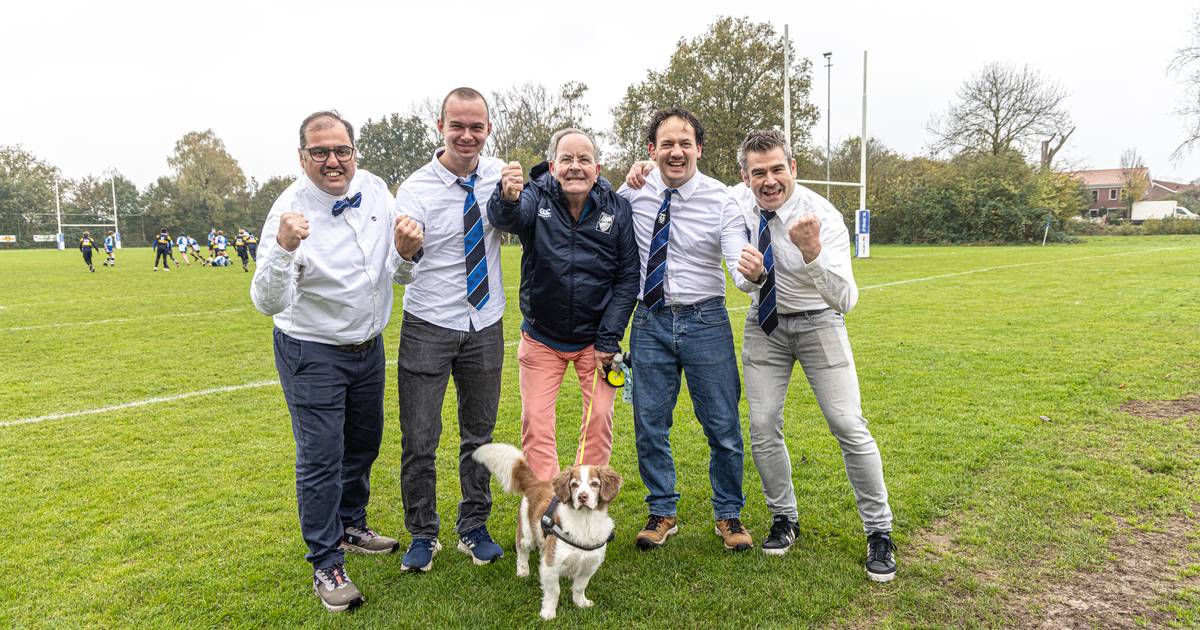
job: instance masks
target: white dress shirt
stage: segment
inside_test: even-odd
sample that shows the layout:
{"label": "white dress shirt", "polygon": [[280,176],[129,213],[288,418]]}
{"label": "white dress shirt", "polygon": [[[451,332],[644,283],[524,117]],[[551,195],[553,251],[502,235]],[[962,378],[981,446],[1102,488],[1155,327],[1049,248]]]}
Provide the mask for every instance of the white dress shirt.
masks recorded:
{"label": "white dress shirt", "polygon": [[[393,241],[393,199],[384,181],[359,167],[344,197],[333,196],[321,190],[304,174],[281,194],[272,207],[261,233],[260,254],[250,288],[252,301],[258,310],[273,317],[276,326],[287,335],[298,339],[334,345],[351,345],[365,342],[379,334],[388,323],[393,303],[392,282],[407,282],[412,267],[403,265]],[[276,239],[283,212],[301,212],[309,221],[309,234],[292,253],[283,249]],[[332,206],[337,199],[349,198],[362,192],[361,207],[347,209],[336,218],[332,213]]]}
{"label": "white dress shirt", "polygon": [[413,269],[413,279],[406,289],[403,300],[405,312],[441,327],[459,331],[480,330],[502,319],[506,304],[501,271],[501,233],[489,224],[486,205],[499,182],[503,162],[496,158],[480,156],[476,171],[477,177],[474,190],[483,225],[489,292],[489,299],[479,311],[467,301],[463,216],[467,192],[458,182],[468,180],[451,173],[437,158],[445,149],[438,149],[431,161],[416,171],[400,185],[395,202],[396,214],[409,216],[421,224],[424,231],[423,253]]}
{"label": "white dress shirt", "polygon": [[[775,218],[768,222],[773,250],[776,279],[777,312],[783,314],[830,308],[844,314],[850,311],[856,304],[858,292],[852,273],[849,233],[842,216],[829,201],[813,191],[797,184],[792,194],[779,209]],[[820,233],[821,251],[813,261],[805,263],[801,251],[788,237],[788,227],[802,216],[811,213],[821,220]],[[738,199],[748,231],[752,234],[756,245],[760,221],[759,207],[751,190],[743,184],[739,184],[730,190]],[[756,291],[753,295],[753,304],[757,307],[758,295]]]}
{"label": "white dress shirt", "polygon": [[[678,188],[678,195],[672,195],[670,209],[670,227],[666,275],[664,279],[664,301],[670,305],[689,305],[714,297],[725,295],[726,282],[721,266],[723,258],[736,287],[745,292],[755,291],[761,286],[743,277],[736,269],[742,249],[748,242],[740,209],[735,198],[723,183],[697,171],[690,180]],[[638,297],[642,300],[645,287],[646,266],[655,225],[667,188],[661,179],[660,170],[656,169],[647,176],[645,185],[636,190],[624,185],[617,191],[629,201],[632,207],[635,237],[638,243],[641,279]]]}

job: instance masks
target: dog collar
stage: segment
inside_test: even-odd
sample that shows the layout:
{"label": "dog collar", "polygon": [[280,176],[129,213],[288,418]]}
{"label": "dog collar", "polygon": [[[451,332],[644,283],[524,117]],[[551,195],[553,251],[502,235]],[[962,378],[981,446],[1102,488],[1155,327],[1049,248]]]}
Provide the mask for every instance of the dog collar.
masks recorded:
{"label": "dog collar", "polygon": [[551,499],[546,510],[541,517],[540,522],[544,536],[554,536],[563,542],[578,549],[588,551],[596,550],[602,548],[615,539],[615,527],[610,533],[606,540],[596,545],[585,545],[572,540],[569,536],[553,518],[553,513],[560,503],[559,497],[555,494]]}

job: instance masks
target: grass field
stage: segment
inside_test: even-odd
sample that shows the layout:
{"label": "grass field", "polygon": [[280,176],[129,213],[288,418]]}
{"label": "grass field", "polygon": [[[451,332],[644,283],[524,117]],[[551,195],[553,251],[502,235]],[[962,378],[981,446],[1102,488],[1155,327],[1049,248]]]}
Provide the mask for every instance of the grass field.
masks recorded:
{"label": "grass field", "polygon": [[[786,427],[800,506],[801,540],[784,559],[723,552],[711,529],[706,446],[687,397],[681,395],[673,435],[681,489],[680,534],[662,550],[640,554],[631,543],[646,514],[633,445],[631,409],[618,401],[613,463],[627,483],[611,511],[619,532],[588,592],[597,607],[579,611],[564,594],[555,625],[598,627],[994,626],[1035,623],[1054,613],[1056,592],[1133,578],[1120,550],[1140,541],[1174,541],[1145,572],[1157,587],[1128,598],[1127,624],[1200,626],[1200,416],[1146,420],[1116,409],[1129,400],[1172,400],[1200,391],[1200,237],[1099,238],[1080,245],[1041,247],[874,247],[871,259],[854,262],[861,300],[848,319],[868,419],[881,449],[896,523],[900,577],[889,585],[868,584],[862,566],[865,543],[839,453],[799,372],[789,395]],[[241,267],[151,273],[149,250],[125,249],[116,268],[87,273],[77,251],[0,252],[0,562],[0,626],[203,627],[536,627],[540,591],[536,580],[515,578],[511,531],[518,498],[497,493],[490,528],[507,555],[492,566],[475,567],[450,544],[458,492],[452,387],[438,465],[443,551],[429,575],[401,575],[399,557],[348,557],[348,569],[369,603],[350,615],[330,616],[313,596],[296,514],[291,429],[271,358],[271,320],[253,310]],[[393,384],[382,451],[374,469],[371,524],[403,540],[399,477],[400,435]],[[497,440],[517,443],[519,414],[515,344],[520,318],[516,301],[519,249],[505,249],[507,350]],[[769,524],[756,471],[747,452],[744,519],[759,542]],[[561,458],[572,458],[581,406],[570,376],[559,405]],[[731,288],[728,301],[738,346],[748,298]],[[388,359],[396,358],[401,288],[386,335]]]}

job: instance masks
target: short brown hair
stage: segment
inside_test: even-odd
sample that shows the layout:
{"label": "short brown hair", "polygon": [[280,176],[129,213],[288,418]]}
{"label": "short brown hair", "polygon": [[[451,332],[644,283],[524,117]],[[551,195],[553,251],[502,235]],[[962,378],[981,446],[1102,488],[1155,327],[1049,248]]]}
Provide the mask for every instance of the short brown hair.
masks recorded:
{"label": "short brown hair", "polygon": [[[332,119],[344,125],[351,142],[352,147],[355,143],[354,128],[350,123],[340,116],[336,110],[326,110],[312,113],[304,119],[300,127],[299,136],[301,150],[307,145],[306,132],[309,126],[320,119]],[[327,125],[319,123],[314,125],[315,129],[323,129],[331,125]]]}
{"label": "short brown hair", "polygon": [[737,162],[744,173],[747,168],[747,161],[746,154],[751,152],[756,153],[765,153],[777,148],[782,148],[786,160],[790,163],[793,158],[793,154],[782,132],[777,129],[751,131],[739,147],[737,154]]}
{"label": "short brown hair", "polygon": [[452,90],[444,97],[439,115],[439,120],[444,120],[446,105],[451,97],[455,97],[464,100],[482,100],[488,117],[490,120],[490,113],[486,99],[481,93],[474,89],[469,87],[459,87]]}
{"label": "short brown hair", "polygon": [[660,110],[653,115],[647,130],[647,138],[650,144],[657,145],[657,132],[662,123],[672,117],[676,117],[680,118],[686,122],[693,128],[697,146],[703,146],[705,133],[703,127],[694,114],[687,110],[680,107],[672,107]]}

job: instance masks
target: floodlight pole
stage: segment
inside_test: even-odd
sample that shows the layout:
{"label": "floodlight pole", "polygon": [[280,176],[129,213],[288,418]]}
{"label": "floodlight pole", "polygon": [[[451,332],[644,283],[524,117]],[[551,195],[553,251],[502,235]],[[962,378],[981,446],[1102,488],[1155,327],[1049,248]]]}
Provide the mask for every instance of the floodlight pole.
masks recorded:
{"label": "floodlight pole", "polygon": [[62,231],[60,196],[59,181],[56,176],[55,183],[55,194],[57,227],[57,247],[60,251],[65,249],[64,235]]}
{"label": "floodlight pole", "polygon": [[784,127],[784,132],[786,140],[788,151],[792,151],[791,120],[790,95],[790,44],[789,27],[786,23],[784,26],[784,41],[783,45],[784,51],[783,80]]}

